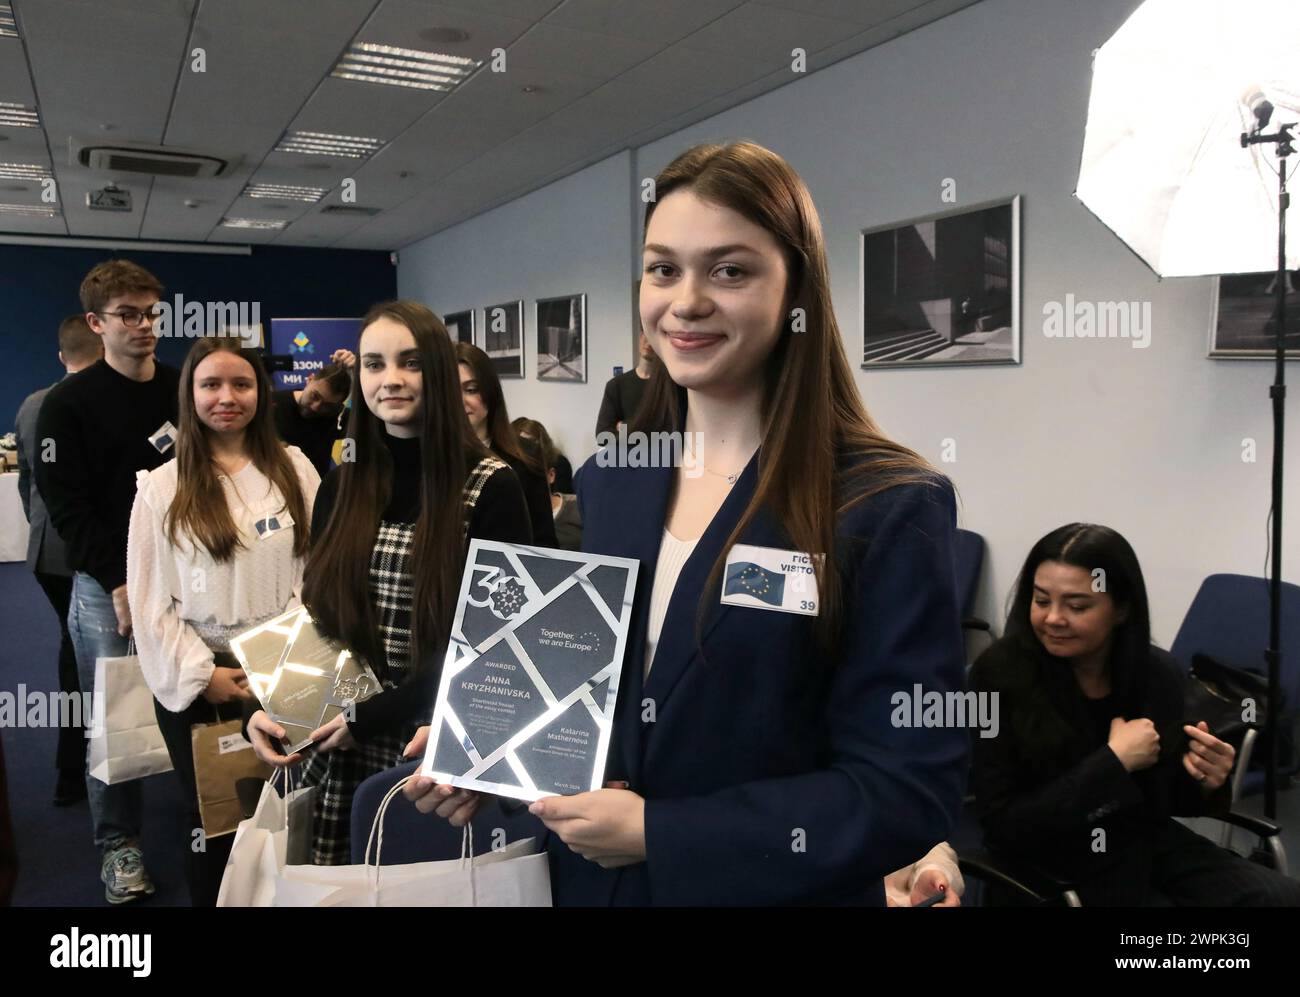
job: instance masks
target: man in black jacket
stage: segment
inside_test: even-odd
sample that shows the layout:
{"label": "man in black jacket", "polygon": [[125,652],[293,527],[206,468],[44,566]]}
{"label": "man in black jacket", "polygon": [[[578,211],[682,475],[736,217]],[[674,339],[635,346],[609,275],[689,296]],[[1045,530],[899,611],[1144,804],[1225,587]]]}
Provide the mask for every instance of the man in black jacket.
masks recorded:
{"label": "man in black jacket", "polygon": [[658,359],[643,332],[639,339],[639,358],[635,368],[611,378],[606,385],[598,415],[596,430],[598,441],[602,433],[616,433],[619,423],[630,423],[636,413],[646,389],[652,368]]}
{"label": "man in black jacket", "polygon": [[[38,454],[34,456],[35,480],[57,532],[67,545],[69,565],[74,572],[68,628],[74,645],[81,688],[94,689],[96,659],[127,655],[131,623],[126,581],[126,551],[130,514],[136,490],[136,471],[156,468],[174,455],[177,434],[179,371],[155,361],[153,324],[163,288],[156,276],[127,260],[111,260],[93,267],[81,284],[80,297],[90,329],[103,340],[105,358],[50,388],[37,419]],[[110,786],[86,774],[95,844],[103,850],[101,877],[109,903],[123,904],[154,892],[139,846],[143,788],[138,780]]]}

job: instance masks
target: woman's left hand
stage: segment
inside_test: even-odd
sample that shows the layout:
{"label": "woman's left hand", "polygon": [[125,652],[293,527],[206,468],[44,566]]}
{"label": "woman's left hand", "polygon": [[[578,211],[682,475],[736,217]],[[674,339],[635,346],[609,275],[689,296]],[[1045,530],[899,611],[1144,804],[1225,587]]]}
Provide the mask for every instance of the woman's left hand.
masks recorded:
{"label": "woman's left hand", "polygon": [[1201,782],[1207,791],[1213,791],[1223,785],[1232,769],[1235,758],[1235,748],[1211,734],[1205,721],[1201,721],[1196,726],[1184,725],[1183,729],[1189,738],[1189,748],[1183,758],[1184,769],[1195,779]]}
{"label": "woman's left hand", "polygon": [[602,789],[569,796],[550,796],[534,803],[528,808],[574,852],[606,868],[613,868],[645,861],[644,799],[633,791],[622,789]]}
{"label": "woman's left hand", "polygon": [[310,736],[318,752],[328,752],[336,749],[347,750],[354,749],[357,745],[348,728],[344,714],[341,713],[330,721],[313,732]]}

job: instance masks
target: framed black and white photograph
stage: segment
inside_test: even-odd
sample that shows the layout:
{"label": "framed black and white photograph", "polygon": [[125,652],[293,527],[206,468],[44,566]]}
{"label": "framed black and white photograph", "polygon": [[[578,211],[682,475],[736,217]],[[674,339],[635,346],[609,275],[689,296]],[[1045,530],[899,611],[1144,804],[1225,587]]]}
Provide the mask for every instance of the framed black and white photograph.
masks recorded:
{"label": "framed black and white photograph", "polygon": [[524,378],[523,321],[523,300],[511,302],[484,308],[483,349],[488,355],[501,378]]}
{"label": "framed black and white photograph", "polygon": [[[1227,275],[1215,279],[1211,321],[1209,357],[1223,359],[1273,359],[1276,353],[1277,313],[1276,301],[1277,279],[1276,270],[1264,273]],[[1287,272],[1285,349],[1288,361],[1300,359],[1300,271]]]}
{"label": "framed black and white photograph", "polygon": [[463,343],[474,344],[474,320],[475,312],[470,310],[446,314],[443,319],[444,324],[453,343]]}
{"label": "framed black and white photograph", "polygon": [[535,326],[537,341],[537,376],[539,380],[575,382],[586,382],[586,294],[576,294],[567,296],[543,299],[536,301]]}
{"label": "framed black and white photograph", "polygon": [[1020,363],[1021,351],[1020,288],[1020,195],[1011,198],[863,231],[860,238],[861,293],[863,334],[862,368]]}

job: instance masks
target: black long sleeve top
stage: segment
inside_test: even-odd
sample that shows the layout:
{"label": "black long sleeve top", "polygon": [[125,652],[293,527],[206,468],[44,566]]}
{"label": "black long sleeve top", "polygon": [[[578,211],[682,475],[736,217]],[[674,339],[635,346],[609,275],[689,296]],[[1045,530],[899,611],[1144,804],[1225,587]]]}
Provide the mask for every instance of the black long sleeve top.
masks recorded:
{"label": "black long sleeve top", "polygon": [[494,452],[496,456],[507,463],[514,472],[520,484],[525,501],[532,532],[532,543],[538,546],[554,548],[559,546],[555,528],[549,486],[546,480],[522,461],[514,457]]}
{"label": "black long sleeve top", "polygon": [[1222,811],[1229,801],[1229,782],[1210,795],[1182,767],[1188,739],[1183,730],[1184,678],[1172,656],[1154,646],[1135,687],[1136,705],[1130,706],[1124,719],[1151,718],[1161,738],[1157,764],[1130,774],[1107,744],[1110,720],[1123,712],[1113,696],[1089,701],[1080,690],[1068,663],[1006,636],[984,651],[971,670],[970,685],[978,693],[997,693],[1000,730],[995,738],[974,737],[972,781],[977,810],[991,845],[1037,863],[1054,874],[1083,882],[1092,874],[1124,862],[1140,876],[1156,824],[1173,818]]}
{"label": "black long sleeve top", "polygon": [[[439,648],[434,659],[409,669],[406,680],[397,686],[356,704],[354,718],[348,725],[356,740],[363,741],[382,731],[390,731],[417,717],[431,717],[441,670],[442,652]],[[469,522],[468,538],[527,544],[532,542],[532,530],[519,481],[514,472],[508,467],[497,470],[484,483]],[[394,466],[390,503],[383,514],[384,521],[412,523],[418,518],[420,502],[420,444],[418,439],[401,439],[385,435]],[[312,543],[319,541],[336,501],[340,469],[335,468],[325,477],[317,494],[312,517]],[[477,463],[475,458],[467,469],[467,475]]]}
{"label": "black long sleeve top", "polygon": [[103,359],[53,385],[46,396],[37,418],[38,452],[32,455],[35,481],[55,528],[67,546],[70,569],[89,574],[109,593],[125,583],[129,520],[136,492],[136,471],[154,469],[175,456],[174,444],[161,453],[148,439],[167,422],[178,425],[179,371],[156,361],[153,378],[142,383],[121,375]]}

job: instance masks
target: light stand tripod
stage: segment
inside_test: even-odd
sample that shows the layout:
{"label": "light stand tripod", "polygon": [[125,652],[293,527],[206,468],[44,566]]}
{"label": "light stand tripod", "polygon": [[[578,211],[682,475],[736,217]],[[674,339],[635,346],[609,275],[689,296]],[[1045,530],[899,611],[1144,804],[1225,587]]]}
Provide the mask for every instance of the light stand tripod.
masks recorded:
{"label": "light stand tripod", "polygon": [[[1276,342],[1274,382],[1270,388],[1274,430],[1271,501],[1272,522],[1269,627],[1268,645],[1265,651],[1268,683],[1268,707],[1265,719],[1266,766],[1264,813],[1271,820],[1276,814],[1276,774],[1278,758],[1277,715],[1280,708],[1280,629],[1283,492],[1284,419],[1286,394],[1285,375],[1286,296],[1288,277],[1286,266],[1286,212],[1289,206],[1289,194],[1287,190],[1287,157],[1295,152],[1292,133],[1297,123],[1279,124],[1276,133],[1262,134],[1273,108],[1265,101],[1256,113],[1259,124],[1254,132],[1241,134],[1242,148],[1257,144],[1277,145],[1279,186],[1278,259],[1276,285]],[[1300,649],[1292,648],[1291,654],[1300,653]]]}

